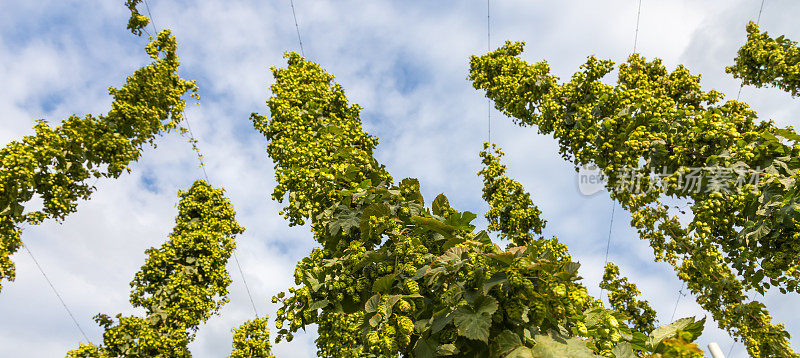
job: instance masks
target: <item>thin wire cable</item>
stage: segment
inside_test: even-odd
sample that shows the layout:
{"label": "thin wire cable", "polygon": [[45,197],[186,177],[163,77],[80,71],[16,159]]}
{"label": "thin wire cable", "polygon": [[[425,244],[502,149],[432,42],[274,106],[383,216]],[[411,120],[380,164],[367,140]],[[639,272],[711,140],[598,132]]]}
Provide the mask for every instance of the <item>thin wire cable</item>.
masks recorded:
{"label": "thin wire cable", "polygon": [[255,315],[258,320],[259,316],[253,298],[242,269],[237,255],[235,251],[234,250],[233,254],[235,261],[244,284],[250,301]]}
{"label": "thin wire cable", "polygon": [[[211,184],[210,183],[207,172],[205,168],[205,164],[200,150],[197,145],[198,142],[195,137],[191,128],[190,121],[184,112],[184,116],[191,143],[192,141],[193,150],[196,152],[198,160],[204,176],[207,183]],[[244,273],[237,255],[235,249],[232,254],[238,270],[242,279],[244,285],[253,310],[256,318],[260,318],[250,289],[245,277]]]}
{"label": "thin wire cable", "polygon": [[[197,144],[198,142],[194,136],[188,116],[185,112],[183,114],[192,145],[193,149],[196,153],[205,181],[210,185],[210,181],[206,169],[202,154]],[[258,320],[259,316],[249,285],[248,285],[239,260],[235,250],[232,253],[238,270],[240,274],[253,310],[256,317]],[[157,28],[149,7],[147,0],[144,0],[145,6],[152,23],[154,31],[158,32]],[[301,52],[302,50],[302,42],[301,44]],[[299,35],[299,29],[298,31],[298,37]]]}
{"label": "thin wire cable", "polygon": [[673,311],[670,321],[670,322],[674,322],[674,320],[677,310],[679,302],[681,297],[684,296],[683,290],[685,286],[685,282],[682,282],[682,284],[681,288],[678,293],[678,294]]}
{"label": "thin wire cable", "polygon": [[[608,263],[608,259],[610,248],[611,236],[612,232],[615,213],[616,205],[612,198],[612,209],[608,233],[606,249],[605,251],[604,268]],[[633,52],[631,53],[636,53],[638,38],[639,28],[641,9],[641,5],[642,1],[639,0],[638,4],[636,24],[634,42]],[[600,299],[602,299],[605,290],[601,287]]]}
{"label": "thin wire cable", "polygon": [[636,24],[635,37],[634,42],[633,53],[637,53],[638,36],[639,30],[640,18],[641,12],[641,8],[642,0],[639,0],[638,5],[637,15]]}
{"label": "thin wire cable", "polygon": [[[490,0],[487,0],[487,51],[491,51],[491,37],[490,16]],[[487,111],[488,133],[488,142],[491,143],[491,101],[487,96]]]}
{"label": "thin wire cable", "polygon": [[296,15],[295,8],[293,2],[293,0],[290,0],[290,4],[292,11],[293,16],[297,34],[299,44],[302,56],[305,57],[304,52],[303,45],[301,37],[298,23]]}
{"label": "thin wire cable", "polygon": [[61,304],[68,314],[76,327],[80,332],[83,337],[88,343],[92,343],[80,325],[72,312],[67,305],[64,300],[47,275],[40,264],[31,251],[28,246],[23,243],[22,246],[28,253],[32,259],[38,269],[60,302]]}
{"label": "thin wire cable", "polygon": [[617,203],[612,200],[612,209],[609,226],[608,233],[607,245],[605,253],[605,261],[604,266],[608,263],[609,249],[610,248],[611,236],[612,232],[615,213],[616,204]]}
{"label": "thin wire cable", "polygon": [[203,156],[200,151],[197,145],[198,141],[196,140],[194,135],[187,115],[184,112],[184,117],[187,125],[187,129],[190,136],[190,139],[193,145],[193,149],[196,153],[201,168],[206,181],[206,182],[210,184],[210,181],[206,171]]}
{"label": "thin wire cable", "polygon": [[[756,25],[759,25],[765,3],[765,0],[762,0],[760,4],[759,11],[757,17]],[[733,356],[731,354],[736,344],[736,340],[732,336],[732,341],[728,351],[727,357],[730,358]],[[736,100],[739,101],[741,94],[744,84],[742,81],[738,90]],[[751,296],[750,301],[754,300],[755,291]]]}
{"label": "thin wire cable", "polygon": [[757,25],[760,24],[760,20],[763,10],[765,2],[765,0],[762,0],[759,10],[759,12],[757,18]]}
{"label": "thin wire cable", "polygon": [[147,0],[144,0],[144,4],[145,4],[148,15],[150,19],[150,21],[154,29],[156,36],[159,32],[157,29],[154,18],[151,13],[149,5]]}
{"label": "thin wire cable", "polygon": [[[765,2],[765,0],[762,0],[760,5],[756,23],[759,26]],[[738,90],[736,100],[738,101],[740,98],[741,94],[744,84],[744,82],[742,82]]]}
{"label": "thin wire cable", "polygon": [[[606,266],[607,266],[612,232],[615,214],[616,202],[612,200],[612,208],[609,227],[608,231],[607,240],[604,263],[604,270]],[[602,300],[604,293],[604,289],[605,288],[601,287],[600,299]]]}

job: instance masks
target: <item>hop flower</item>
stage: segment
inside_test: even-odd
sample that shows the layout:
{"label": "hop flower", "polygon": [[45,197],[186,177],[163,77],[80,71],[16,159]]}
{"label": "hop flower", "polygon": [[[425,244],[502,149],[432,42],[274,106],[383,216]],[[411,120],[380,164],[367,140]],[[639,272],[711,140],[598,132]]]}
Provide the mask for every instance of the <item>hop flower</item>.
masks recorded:
{"label": "hop flower", "polygon": [[398,304],[398,308],[399,308],[401,312],[409,312],[411,309],[412,308],[410,303],[404,300],[401,300]]}
{"label": "hop flower", "polygon": [[407,291],[411,294],[418,293],[419,291],[419,286],[417,282],[409,279],[405,281],[405,287]]}

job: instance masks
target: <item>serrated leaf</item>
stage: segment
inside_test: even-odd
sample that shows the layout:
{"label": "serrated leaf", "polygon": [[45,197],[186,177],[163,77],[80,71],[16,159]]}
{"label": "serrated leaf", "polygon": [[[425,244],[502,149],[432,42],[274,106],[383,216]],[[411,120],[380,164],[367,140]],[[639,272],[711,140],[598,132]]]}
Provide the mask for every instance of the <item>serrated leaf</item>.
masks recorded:
{"label": "serrated leaf", "polygon": [[572,274],[576,274],[581,265],[579,264],[581,263],[573,262],[569,262],[564,265],[564,270],[569,273]]}
{"label": "serrated leaf", "polygon": [[373,203],[365,208],[362,215],[362,222],[365,218],[374,217],[381,217],[391,215],[391,211],[389,207],[384,203]]}
{"label": "serrated leaf", "polygon": [[453,321],[457,329],[458,334],[467,338],[484,342],[484,343],[488,342],[489,334],[489,328],[491,324],[491,316],[487,314],[474,312],[473,310],[465,306],[461,306],[453,313]]}
{"label": "serrated leaf", "polygon": [[315,292],[321,287],[321,285],[317,279],[311,275],[310,274],[306,274],[306,280],[310,288]]}
{"label": "serrated leaf", "polygon": [[800,135],[789,129],[781,128],[776,128],[774,131],[777,135],[796,142],[800,142]]}
{"label": "serrated leaf", "polygon": [[479,313],[490,315],[490,316],[496,312],[498,308],[498,302],[494,297],[481,295],[475,299],[474,312]]}
{"label": "serrated leaf", "polygon": [[612,350],[612,352],[616,358],[637,358],[630,343],[622,341],[617,344]]}
{"label": "serrated leaf", "polygon": [[443,254],[437,258],[437,261],[452,263],[461,259],[468,250],[467,248],[460,246],[456,246],[458,247],[453,247],[449,249]]}
{"label": "serrated leaf", "polygon": [[586,342],[578,338],[573,337],[569,338],[563,337],[557,334],[539,335],[535,337],[537,344],[533,347],[532,352],[533,356],[539,358],[559,358],[563,357],[586,358],[592,358],[596,357],[592,351],[586,346]]}
{"label": "serrated leaf", "polygon": [[465,211],[460,213],[457,212],[452,214],[445,220],[445,224],[452,226],[455,228],[470,231],[475,227],[469,223],[477,217],[477,215],[469,211]]}
{"label": "serrated leaf", "polygon": [[445,242],[442,246],[442,250],[448,250],[453,247],[466,241],[465,240],[464,238],[460,236],[453,236]]}
{"label": "serrated leaf", "polygon": [[492,243],[491,239],[485,230],[482,230],[476,234],[471,240],[477,241],[486,244],[490,244]]}
{"label": "serrated leaf", "polygon": [[507,279],[506,277],[506,273],[504,272],[497,272],[482,286],[482,290],[484,294],[488,294],[489,291],[496,285],[505,283]]}
{"label": "serrated leaf", "polygon": [[516,349],[522,345],[522,341],[518,335],[509,330],[504,330],[493,339],[493,344],[494,352],[497,356],[501,356],[506,354]]}
{"label": "serrated leaf", "polygon": [[505,251],[507,252],[496,253],[492,253],[487,255],[491,258],[496,260],[506,265],[510,265],[516,256],[513,253],[509,252]]}

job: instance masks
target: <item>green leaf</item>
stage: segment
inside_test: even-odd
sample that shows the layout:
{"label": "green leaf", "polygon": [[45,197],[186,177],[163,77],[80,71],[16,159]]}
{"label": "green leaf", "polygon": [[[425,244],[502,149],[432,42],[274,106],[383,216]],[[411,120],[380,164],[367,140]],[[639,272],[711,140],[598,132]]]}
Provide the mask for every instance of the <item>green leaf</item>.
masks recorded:
{"label": "green leaf", "polygon": [[774,130],[775,134],[780,135],[780,136],[793,141],[796,142],[800,142],[800,135],[799,135],[793,131],[787,128],[777,128]]}
{"label": "green leaf", "polygon": [[444,314],[438,316],[434,318],[431,326],[431,333],[434,334],[440,331],[450,323],[453,321],[453,314]]}
{"label": "green leaf", "polygon": [[488,294],[489,291],[496,285],[505,283],[507,279],[506,277],[506,273],[504,272],[497,272],[483,285],[482,290],[484,294]]}
{"label": "green leaf", "polygon": [[388,297],[384,305],[383,306],[383,312],[386,317],[388,317],[391,315],[393,307],[402,297],[402,295],[393,295]]}
{"label": "green leaf", "polygon": [[455,227],[453,227],[435,219],[417,216],[414,216],[410,218],[413,222],[421,227],[437,232],[447,237],[453,237],[453,232],[457,230]]}
{"label": "green leaf", "polygon": [[509,330],[504,330],[498,335],[493,339],[493,350],[496,356],[501,356],[506,354],[516,349],[522,345],[522,341],[518,335]]}
{"label": "green leaf", "polygon": [[703,318],[694,322],[689,324],[682,329],[683,331],[688,332],[692,334],[692,340],[697,339],[703,333],[706,317]]}
{"label": "green leaf", "polygon": [[432,212],[434,215],[441,216],[449,211],[450,207],[449,201],[443,193],[440,193],[434,200],[432,204]]}
{"label": "green leaf", "polygon": [[384,203],[373,203],[365,208],[362,215],[362,221],[371,217],[382,217],[391,215],[391,211],[389,207]]}
{"label": "green leaf", "polygon": [[389,274],[378,279],[373,283],[372,292],[380,293],[384,292],[388,292],[392,286],[393,283],[396,276],[396,274]]}
{"label": "green leaf", "polygon": [[372,327],[376,327],[380,322],[382,319],[382,317],[380,313],[377,313],[371,317],[368,322]]}
{"label": "green leaf", "polygon": [[[659,327],[651,332],[646,343],[647,347],[653,352],[657,351],[658,345],[665,339],[674,337],[678,330],[682,330],[691,324],[696,323],[694,317],[688,317],[686,318],[682,318],[670,324]],[[694,326],[692,328],[696,331],[698,327]],[[699,330],[702,331],[702,325]],[[704,322],[705,318],[701,321]]]}
{"label": "green leaf", "polygon": [[335,125],[330,124],[325,127],[324,126],[324,131],[325,131],[334,135],[340,135],[344,133],[344,130],[341,128]]}
{"label": "green leaf", "polygon": [[464,242],[466,242],[464,238],[460,236],[453,236],[445,242],[442,246],[442,250],[447,250],[455,246]]}
{"label": "green leaf", "polygon": [[505,252],[495,253],[488,254],[489,257],[507,265],[510,265],[516,256],[513,253],[506,251]]}
{"label": "green leaf", "polygon": [[492,243],[491,238],[490,238],[485,230],[482,230],[476,234],[471,240],[477,241],[486,244],[490,244]]}
{"label": "green leaf", "polygon": [[444,344],[439,346],[436,350],[436,354],[440,356],[445,356],[454,355],[459,353],[459,350],[455,345],[451,344]]}
{"label": "green leaf", "polygon": [[328,306],[329,302],[328,300],[321,300],[319,301],[315,301],[310,304],[309,307],[310,310],[315,310],[323,308],[327,306]]}
{"label": "green leaf", "polygon": [[354,266],[353,271],[358,271],[367,266],[368,264],[382,261],[386,258],[386,254],[382,252],[378,251],[370,251],[365,254],[363,259]]}
{"label": "green leaf", "polygon": [[535,339],[537,343],[532,350],[533,357],[542,358],[559,358],[563,357],[586,358],[592,358],[596,357],[592,351],[586,346],[586,342],[578,338],[573,337],[569,338],[563,337],[557,334],[551,333],[553,335],[537,335]]}
{"label": "green leaf", "polygon": [[581,263],[573,262],[569,262],[564,265],[564,270],[569,273],[572,274],[578,273],[577,272],[578,270],[581,265],[579,264]]}
{"label": "green leaf", "polygon": [[376,294],[371,297],[367,301],[365,304],[365,312],[368,313],[376,312],[379,306],[379,304],[381,296],[380,294]]}
{"label": "green leaf", "polygon": [[514,350],[509,353],[506,357],[507,358],[534,358],[533,352],[529,348],[522,346],[520,346]]}
{"label": "green leaf", "polygon": [[481,295],[482,296],[477,297],[475,301],[474,307],[476,313],[481,313],[490,315],[490,316],[496,312],[498,308],[498,302],[494,297]]}
{"label": "green leaf", "polygon": [[305,277],[308,285],[314,292],[318,291],[321,286],[321,283],[314,277],[311,274],[307,273]]}
{"label": "green leaf", "polygon": [[453,320],[459,335],[463,336],[469,339],[481,341],[485,343],[488,342],[489,334],[489,328],[491,324],[491,316],[484,313],[477,313],[465,306],[461,306],[453,313]]}
{"label": "green leaf", "polygon": [[612,352],[616,358],[637,358],[630,343],[622,341],[617,344],[612,350]]}
{"label": "green leaf", "polygon": [[353,228],[359,228],[359,219],[356,212],[349,210],[345,210],[340,212],[333,216],[327,226],[329,235],[336,235],[340,232],[347,234],[351,233]]}
{"label": "green leaf", "polygon": [[430,338],[426,338],[422,339],[418,339],[416,343],[413,350],[415,358],[434,358],[436,351],[436,343]]}
{"label": "green leaf", "polygon": [[443,254],[437,258],[437,261],[446,262],[451,264],[462,259],[463,255],[469,250],[464,247],[459,246],[457,247],[453,247],[449,249]]}
{"label": "green leaf", "polygon": [[450,225],[458,229],[470,231],[475,228],[469,223],[477,217],[477,215],[469,211],[465,211],[460,213],[457,212],[452,214],[445,220],[445,224]]}

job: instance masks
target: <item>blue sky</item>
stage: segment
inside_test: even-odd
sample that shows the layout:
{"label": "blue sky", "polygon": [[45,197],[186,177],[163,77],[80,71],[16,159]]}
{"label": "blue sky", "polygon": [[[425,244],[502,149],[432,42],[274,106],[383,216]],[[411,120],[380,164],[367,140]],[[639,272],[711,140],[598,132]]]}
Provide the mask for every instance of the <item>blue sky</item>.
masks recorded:
{"label": "blue sky", "polygon": [[[382,140],[375,154],[396,178],[419,177],[426,198],[443,192],[457,208],[483,214],[487,206],[481,201],[478,152],[487,136],[487,101],[466,79],[469,55],[486,52],[486,1],[294,1],[307,58],[320,63],[345,87],[350,100],[363,106],[364,127]],[[182,76],[199,81],[201,101],[186,112],[205,156],[211,184],[225,187],[247,231],[239,238],[237,251],[260,313],[275,316],[269,297],[290,286],[294,264],[315,245],[306,227],[289,227],[277,213],[280,206],[269,199],[274,183],[272,164],[265,152],[266,140],[253,129],[248,117],[251,112],[267,113],[269,66],[283,66],[282,52],[299,49],[289,1],[207,0],[202,2],[149,0],[156,26],[171,28],[178,39]],[[173,224],[178,191],[202,175],[190,146],[177,132],[157,139],[157,148],[147,148],[132,172],[116,180],[99,180],[97,192],[63,223],[49,223],[25,229],[23,237],[93,342],[100,342],[101,331],[90,318],[98,313],[138,313],[128,305],[129,282],[144,260],[144,249],[163,243]],[[0,146],[30,133],[36,117],[56,123],[70,114],[106,113],[110,102],[106,88],[122,84],[126,76],[149,60],[142,49],[147,39],[134,37],[124,30],[128,15],[121,0],[0,1]],[[510,175],[525,185],[548,221],[546,232],[569,244],[573,257],[581,262],[585,282],[597,296],[612,207],[606,192],[587,197],[578,193],[576,171],[559,157],[554,139],[536,134],[535,128],[520,128],[493,110],[492,139],[505,150]],[[548,60],[556,74],[567,79],[590,54],[622,62],[633,49],[637,0],[560,2],[492,0],[492,47],[507,39],[527,41],[525,60]],[[702,73],[704,89],[716,88],[734,98],[740,83],[723,72],[744,40],[744,24],[757,16],[760,1],[642,1],[638,51],[646,57],[661,57],[669,69],[683,62],[694,73]],[[59,357],[83,340],[26,253],[16,253],[17,280],[5,286],[0,298],[0,357]],[[641,289],[657,310],[662,324],[670,320],[681,285],[667,264],[652,262],[652,250],[630,229],[628,213],[616,208],[609,256]],[[231,303],[200,329],[191,350],[196,357],[221,357],[230,352],[230,329],[253,315],[238,273],[232,268]],[[777,90],[745,87],[741,97],[765,117],[784,125],[795,124],[800,102]],[[761,22],[763,29],[800,40],[800,29],[795,24],[800,5],[794,1],[767,0]],[[789,332],[800,336],[800,320],[795,315],[798,296],[768,294],[765,301],[773,316],[786,323]],[[279,357],[313,357],[315,333],[311,330],[292,341],[274,346]],[[699,343],[718,342],[726,353],[732,340],[711,321]],[[704,314],[689,294],[678,303],[675,318]],[[732,357],[746,356],[740,345],[734,345]]]}

